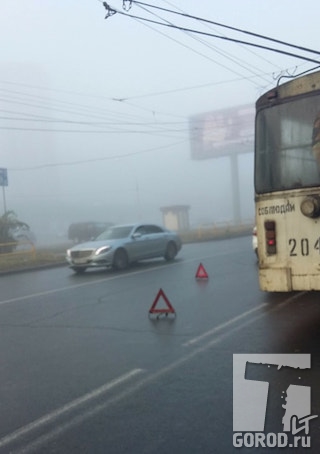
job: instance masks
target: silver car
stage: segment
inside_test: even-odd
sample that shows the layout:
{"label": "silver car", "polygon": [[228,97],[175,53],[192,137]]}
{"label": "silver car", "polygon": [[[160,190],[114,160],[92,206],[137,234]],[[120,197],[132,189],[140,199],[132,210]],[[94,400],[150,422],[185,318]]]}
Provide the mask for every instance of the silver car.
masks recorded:
{"label": "silver car", "polygon": [[87,268],[106,267],[112,267],[119,270],[127,268],[129,264],[141,260],[163,257],[168,261],[172,261],[182,247],[181,239],[176,233],[154,224],[132,224],[130,225],[120,225],[111,227],[98,236],[95,240],[79,244],[67,250],[66,258],[71,268],[77,273],[83,273]]}

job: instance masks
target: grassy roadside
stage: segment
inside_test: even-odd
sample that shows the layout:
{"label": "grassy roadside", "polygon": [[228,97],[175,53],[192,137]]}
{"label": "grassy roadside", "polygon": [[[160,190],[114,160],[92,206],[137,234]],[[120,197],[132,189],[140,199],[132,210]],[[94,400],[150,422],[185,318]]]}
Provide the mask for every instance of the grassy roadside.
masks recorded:
{"label": "grassy roadside", "polygon": [[31,250],[19,251],[9,254],[0,254],[0,272],[4,272],[27,269],[41,267],[58,265],[66,263],[65,256],[65,252],[66,248],[60,247],[54,248],[48,248]]}
{"label": "grassy roadside", "polygon": [[184,244],[196,242],[209,241],[243,236],[252,235],[252,231],[253,225],[252,224],[248,225],[244,225],[234,226],[230,225],[219,227],[202,227],[184,232],[180,232],[180,236]]}

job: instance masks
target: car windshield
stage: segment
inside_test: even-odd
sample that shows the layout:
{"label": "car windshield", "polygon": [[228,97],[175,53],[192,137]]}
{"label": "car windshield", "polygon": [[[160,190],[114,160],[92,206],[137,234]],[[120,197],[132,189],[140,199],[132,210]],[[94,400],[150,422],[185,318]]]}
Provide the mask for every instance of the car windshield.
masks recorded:
{"label": "car windshield", "polygon": [[119,227],[113,227],[106,230],[99,235],[96,239],[96,241],[104,240],[108,240],[119,239],[128,237],[130,233],[132,230],[133,226],[121,226]]}

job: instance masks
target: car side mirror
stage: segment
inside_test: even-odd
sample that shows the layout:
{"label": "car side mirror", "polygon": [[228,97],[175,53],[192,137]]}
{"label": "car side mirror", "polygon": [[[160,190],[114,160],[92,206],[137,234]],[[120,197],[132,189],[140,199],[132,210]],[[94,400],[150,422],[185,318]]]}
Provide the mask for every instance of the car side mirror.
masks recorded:
{"label": "car side mirror", "polygon": [[140,234],[142,233],[136,232],[132,234],[132,238],[135,239],[141,238],[142,235]]}

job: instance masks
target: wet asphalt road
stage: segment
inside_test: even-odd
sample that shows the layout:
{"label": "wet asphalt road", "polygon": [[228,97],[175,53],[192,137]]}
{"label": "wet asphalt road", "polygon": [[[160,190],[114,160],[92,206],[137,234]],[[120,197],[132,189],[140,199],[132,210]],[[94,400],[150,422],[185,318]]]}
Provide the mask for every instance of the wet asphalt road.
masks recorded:
{"label": "wet asphalt road", "polygon": [[[173,264],[157,260],[139,264],[126,272],[90,271],[79,277],[66,267],[1,277],[0,324],[0,453],[63,453],[158,454],[231,453],[241,451],[233,445],[233,354],[266,354],[311,353],[311,415],[320,415],[320,341],[320,293],[265,294],[258,289],[256,261],[252,250],[250,236],[233,239],[186,245]],[[175,316],[149,317],[149,310],[161,288],[176,311]],[[289,452],[320,452],[319,417],[310,423],[311,448],[288,448]],[[284,448],[242,448],[241,452],[284,452]],[[199,281],[194,277],[201,262],[209,276],[209,280]],[[281,421],[279,410],[274,410],[274,420]],[[165,307],[161,299],[158,307]]]}

